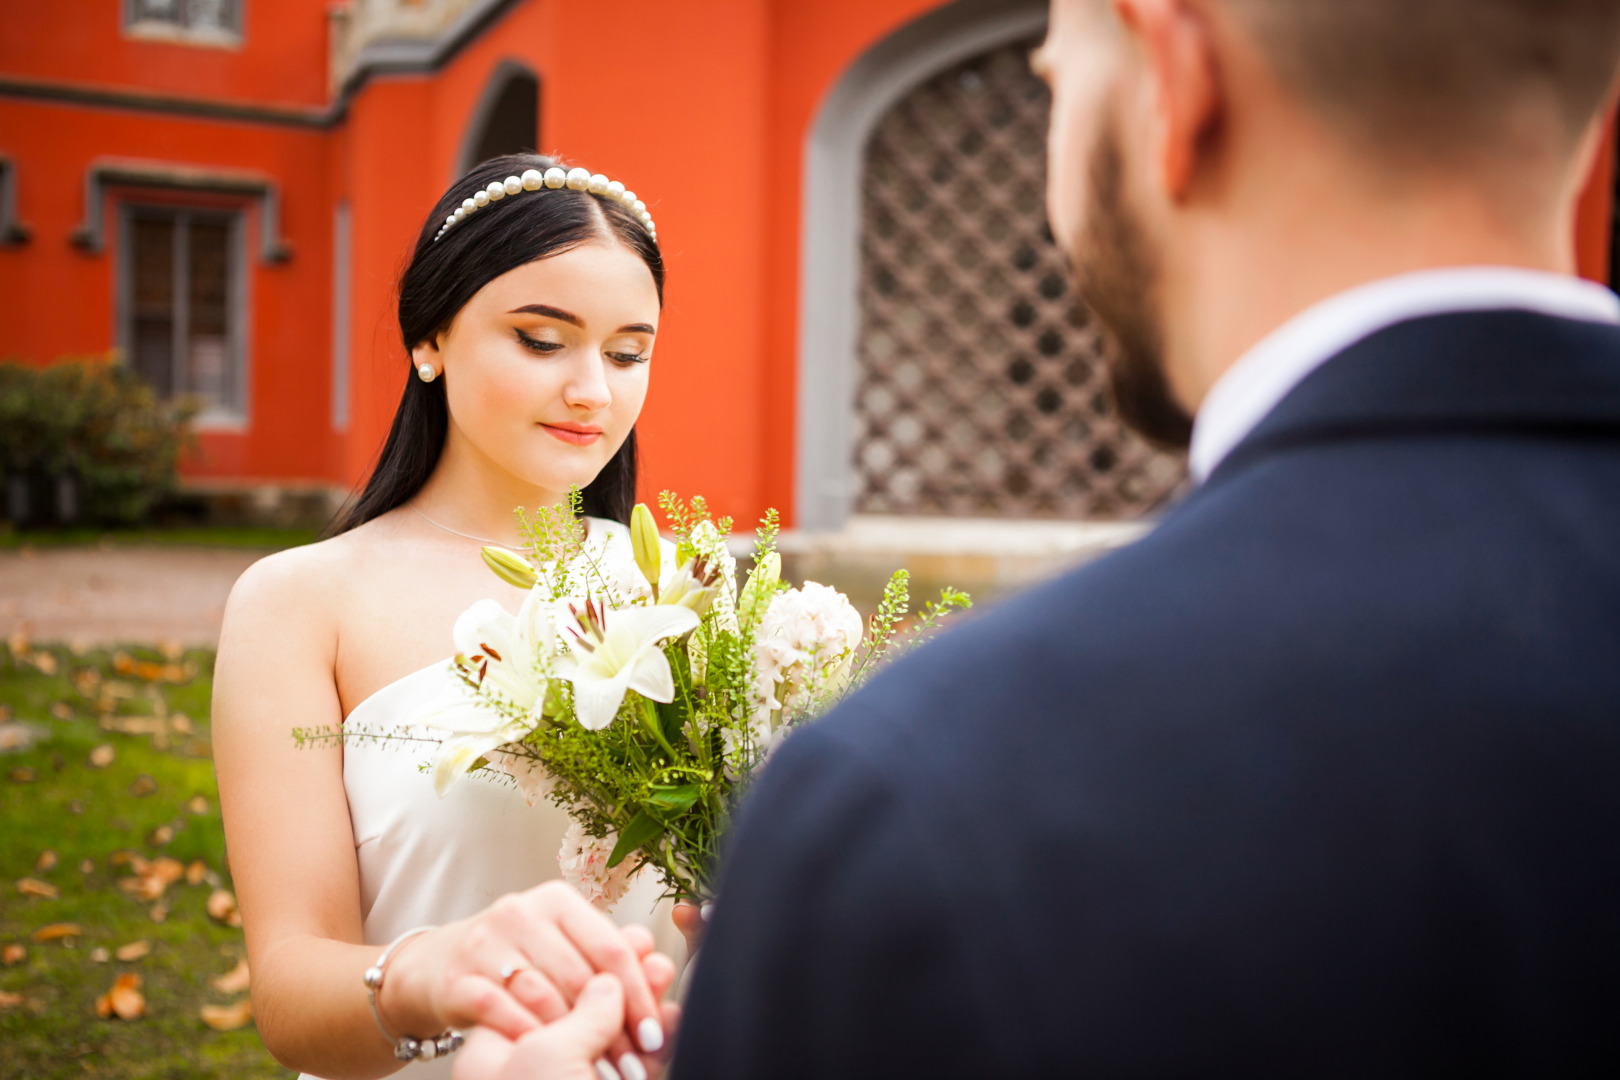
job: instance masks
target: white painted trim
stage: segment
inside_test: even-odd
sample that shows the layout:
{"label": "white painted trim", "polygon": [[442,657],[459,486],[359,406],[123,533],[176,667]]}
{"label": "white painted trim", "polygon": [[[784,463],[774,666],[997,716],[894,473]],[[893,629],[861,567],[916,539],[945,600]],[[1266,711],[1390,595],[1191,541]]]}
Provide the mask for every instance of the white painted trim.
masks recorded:
{"label": "white painted trim", "polygon": [[856,491],[854,464],[854,404],[858,367],[861,198],[865,149],[872,129],[888,109],[909,90],[950,65],[1043,30],[1047,20],[1046,0],[956,0],[898,29],[866,51],[840,78],[821,106],[806,140],[803,191],[798,367],[795,525],[802,530],[837,530],[850,515]]}

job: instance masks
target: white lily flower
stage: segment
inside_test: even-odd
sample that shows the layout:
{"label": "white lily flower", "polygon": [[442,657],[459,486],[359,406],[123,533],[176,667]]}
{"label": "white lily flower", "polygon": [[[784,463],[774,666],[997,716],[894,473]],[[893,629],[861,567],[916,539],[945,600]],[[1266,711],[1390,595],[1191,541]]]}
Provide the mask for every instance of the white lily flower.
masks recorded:
{"label": "white lily flower", "polygon": [[573,684],[575,716],[587,730],[602,730],[612,722],[628,689],[633,689],[651,701],[667,703],[673,700],[675,691],[672,672],[660,644],[698,627],[699,616],[686,606],[660,606],[612,609],[588,600],[584,613],[575,611],[575,625],[570,627],[569,655],[557,658],[556,673]]}
{"label": "white lily flower", "polygon": [[435,789],[440,796],[476,762],[500,746],[520,740],[540,723],[548,678],[556,647],[556,632],[550,605],[536,592],[531,592],[515,617],[493,600],[485,599],[474,604],[458,618],[452,634],[458,653],[453,663],[482,689],[518,710],[519,717],[486,703],[467,698],[428,717],[428,722],[450,733],[439,749],[434,768]]}
{"label": "white lily flower", "polygon": [[452,634],[457,653],[457,663],[479,686],[539,718],[536,706],[542,701],[547,683],[547,670],[556,650],[557,632],[551,604],[536,591],[531,591],[514,617],[492,599],[479,600],[456,620]]}
{"label": "white lily flower", "polygon": [[434,784],[436,792],[441,798],[455,782],[468,772],[474,763],[492,753],[499,747],[522,739],[535,725],[505,720],[499,713],[488,707],[468,708],[463,715],[474,724],[484,720],[490,725],[482,730],[460,731],[447,738],[440,745],[434,766]]}

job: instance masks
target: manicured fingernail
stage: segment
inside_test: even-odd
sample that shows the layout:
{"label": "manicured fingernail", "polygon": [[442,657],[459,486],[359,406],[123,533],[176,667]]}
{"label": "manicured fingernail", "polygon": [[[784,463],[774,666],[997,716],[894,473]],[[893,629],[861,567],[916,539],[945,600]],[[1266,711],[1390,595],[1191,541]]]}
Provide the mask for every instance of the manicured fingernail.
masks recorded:
{"label": "manicured fingernail", "polygon": [[643,1019],[637,1026],[637,1035],[640,1046],[646,1053],[656,1053],[664,1046],[664,1032],[659,1022],[651,1017]]}
{"label": "manicured fingernail", "polygon": [[633,1053],[625,1053],[618,1061],[618,1068],[623,1080],[648,1080],[648,1074],[644,1066]]}
{"label": "manicured fingernail", "polygon": [[700,907],[700,916],[705,923],[710,920],[713,906],[712,902],[705,902]]}
{"label": "manicured fingernail", "polygon": [[600,1080],[622,1080],[617,1070],[604,1059],[598,1059],[595,1063],[595,1070]]}

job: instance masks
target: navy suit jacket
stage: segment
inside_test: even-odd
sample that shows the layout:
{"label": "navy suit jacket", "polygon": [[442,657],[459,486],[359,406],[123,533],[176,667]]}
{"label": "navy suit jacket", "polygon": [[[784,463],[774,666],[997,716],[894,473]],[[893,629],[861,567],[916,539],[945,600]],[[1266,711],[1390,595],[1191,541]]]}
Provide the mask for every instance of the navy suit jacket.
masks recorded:
{"label": "navy suit jacket", "polygon": [[1025,1076],[1180,1077],[1620,1076],[1620,329],[1514,311],[1417,319],[1379,332],[1319,367],[1146,539],[948,632],[783,745],[740,814],[707,941],[699,956],[674,1069],[678,1080]]}

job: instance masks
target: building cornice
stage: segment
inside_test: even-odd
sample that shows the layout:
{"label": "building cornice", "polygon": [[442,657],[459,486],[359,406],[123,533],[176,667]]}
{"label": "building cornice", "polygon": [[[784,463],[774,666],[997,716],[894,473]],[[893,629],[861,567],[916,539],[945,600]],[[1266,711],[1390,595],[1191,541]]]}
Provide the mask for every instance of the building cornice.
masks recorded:
{"label": "building cornice", "polygon": [[0,98],[42,101],[96,108],[106,108],[219,121],[324,130],[342,122],[353,99],[371,78],[378,75],[430,74],[440,69],[521,0],[471,0],[431,36],[392,36],[381,34],[357,48],[343,67],[334,99],[323,107],[305,107],[199,98],[150,92],[142,89],[0,75]]}

